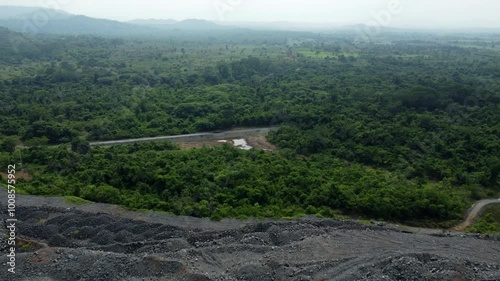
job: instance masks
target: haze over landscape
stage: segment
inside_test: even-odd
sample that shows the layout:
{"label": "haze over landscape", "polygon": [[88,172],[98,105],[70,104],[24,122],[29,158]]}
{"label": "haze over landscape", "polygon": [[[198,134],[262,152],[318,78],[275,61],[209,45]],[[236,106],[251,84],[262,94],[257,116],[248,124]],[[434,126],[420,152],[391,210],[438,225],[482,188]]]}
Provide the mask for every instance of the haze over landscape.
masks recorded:
{"label": "haze over landscape", "polygon": [[500,16],[500,1],[358,0],[166,0],[0,0],[0,222],[0,280],[193,281],[358,281],[500,280]]}
{"label": "haze over landscape", "polygon": [[388,26],[395,27],[430,28],[460,28],[465,27],[500,28],[500,20],[498,13],[500,6],[500,2],[495,0],[459,1],[448,0],[438,1],[424,0],[420,1],[404,0],[364,0],[352,1],[330,0],[295,0],[291,1],[279,0],[202,0],[164,1],[146,0],[142,1],[124,0],[99,1],[95,0],[20,0],[16,1],[8,0],[0,0],[0,5],[32,6],[49,7],[65,11],[73,14],[99,18],[126,21],[137,19],[168,19],[181,20],[194,18],[215,21],[244,22],[277,22],[284,21],[289,22],[333,24],[339,25],[368,24],[382,11],[389,11],[391,16],[389,21],[384,21]]}

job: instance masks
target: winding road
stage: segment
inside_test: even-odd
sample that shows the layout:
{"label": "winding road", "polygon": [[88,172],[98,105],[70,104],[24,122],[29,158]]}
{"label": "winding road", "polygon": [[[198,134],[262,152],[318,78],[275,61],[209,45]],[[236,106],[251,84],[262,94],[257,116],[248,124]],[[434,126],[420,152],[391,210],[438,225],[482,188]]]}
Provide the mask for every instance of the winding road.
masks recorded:
{"label": "winding road", "polygon": [[118,140],[109,141],[91,142],[89,146],[106,146],[128,144],[143,142],[161,141],[184,142],[193,141],[214,140],[218,140],[234,138],[242,138],[246,137],[250,135],[260,135],[269,133],[270,131],[277,130],[277,127],[271,127],[267,128],[259,128],[249,129],[235,130],[213,133],[199,133],[183,135],[153,137],[132,139]]}
{"label": "winding road", "polygon": [[[166,136],[130,139],[109,141],[91,142],[90,146],[107,146],[129,144],[143,142],[161,141],[184,142],[211,140],[219,140],[235,138],[244,138],[253,135],[265,135],[272,131],[277,130],[279,127],[270,127],[266,128],[258,128],[235,130],[221,132],[201,133],[190,134],[171,136]],[[493,204],[500,204],[500,198],[496,199],[488,199],[480,200],[473,204],[464,220],[457,225],[451,228],[452,231],[459,231],[461,232],[472,225],[477,218],[481,215],[485,208]],[[404,227],[411,232],[422,232],[423,228]],[[0,193],[2,193],[5,187],[1,186]],[[439,230],[426,229],[430,232]]]}
{"label": "winding road", "polygon": [[454,230],[458,231],[462,231],[473,224],[477,217],[480,216],[484,209],[489,206],[493,204],[500,204],[500,198],[498,199],[487,199],[478,201],[470,208],[465,220],[453,228]]}

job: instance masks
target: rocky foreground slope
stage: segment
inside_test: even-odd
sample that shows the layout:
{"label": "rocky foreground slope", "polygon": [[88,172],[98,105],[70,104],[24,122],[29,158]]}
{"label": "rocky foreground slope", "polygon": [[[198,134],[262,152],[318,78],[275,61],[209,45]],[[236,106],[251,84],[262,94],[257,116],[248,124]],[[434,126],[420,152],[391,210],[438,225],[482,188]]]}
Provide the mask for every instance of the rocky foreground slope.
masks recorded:
{"label": "rocky foreground slope", "polygon": [[[23,196],[19,199],[16,213],[19,226],[16,275],[7,272],[7,250],[5,237],[2,238],[0,280],[178,280],[195,281],[222,280],[289,281],[352,280],[492,280],[500,280],[500,236],[471,236],[458,233],[426,235],[400,232],[380,227],[367,226],[351,221],[339,221],[311,218],[289,221],[247,221],[227,220],[217,223],[195,218],[177,217],[156,213],[129,212],[115,206],[100,204],[94,204],[71,207],[59,198],[42,198],[31,196]],[[2,203],[2,219],[6,218],[6,206]],[[5,198],[2,189],[1,198]]]}

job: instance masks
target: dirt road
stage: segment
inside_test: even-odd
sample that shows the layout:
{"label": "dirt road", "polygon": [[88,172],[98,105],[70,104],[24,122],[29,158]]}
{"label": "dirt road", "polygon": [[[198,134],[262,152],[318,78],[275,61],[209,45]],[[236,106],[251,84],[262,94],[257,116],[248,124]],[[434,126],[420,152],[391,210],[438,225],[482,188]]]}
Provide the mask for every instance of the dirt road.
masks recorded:
{"label": "dirt road", "polygon": [[198,141],[215,140],[219,140],[235,138],[244,138],[250,136],[267,134],[271,131],[279,129],[276,127],[271,127],[267,128],[261,128],[247,129],[226,131],[218,133],[200,133],[183,135],[154,137],[131,139],[109,141],[93,142],[90,143],[91,146],[105,146],[127,144],[142,142],[161,141],[183,142]]}
{"label": "dirt road", "polygon": [[[67,205],[62,198],[45,198],[33,196],[18,196],[16,211],[19,241],[24,241],[23,246],[19,246],[16,258],[17,275],[15,279],[6,269],[0,271],[0,280],[73,280],[112,281],[116,280],[223,281],[258,281],[395,280],[500,280],[500,236],[474,236],[461,234],[431,235],[399,232],[381,227],[363,225],[353,221],[337,221],[310,217],[292,220],[225,220],[218,222],[186,217],[178,217],[152,212],[132,212],[113,205],[95,204],[77,206]],[[0,236],[0,263],[6,264],[8,251],[5,236]],[[3,199],[0,203],[0,219],[6,219],[6,207]],[[6,198],[5,190],[0,190],[0,198]]]}
{"label": "dirt road", "polygon": [[454,227],[454,230],[458,231],[462,231],[473,224],[479,215],[480,216],[484,209],[490,205],[495,204],[500,204],[500,198],[498,199],[489,199],[481,200],[477,202],[470,208],[468,213],[464,221],[458,225]]}

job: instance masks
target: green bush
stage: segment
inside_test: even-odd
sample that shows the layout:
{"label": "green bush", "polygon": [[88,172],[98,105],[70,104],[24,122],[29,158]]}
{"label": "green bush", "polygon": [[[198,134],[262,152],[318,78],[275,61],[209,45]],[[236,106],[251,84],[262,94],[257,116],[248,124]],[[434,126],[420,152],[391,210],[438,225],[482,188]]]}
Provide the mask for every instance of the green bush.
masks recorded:
{"label": "green bush", "polygon": [[111,186],[104,184],[98,186],[90,185],[84,188],[81,192],[83,198],[94,202],[105,203],[116,204],[120,203],[120,190]]}
{"label": "green bush", "polygon": [[499,223],[493,218],[491,214],[486,214],[477,220],[467,231],[467,232],[472,233],[493,234],[499,234],[500,232],[500,223]]}

